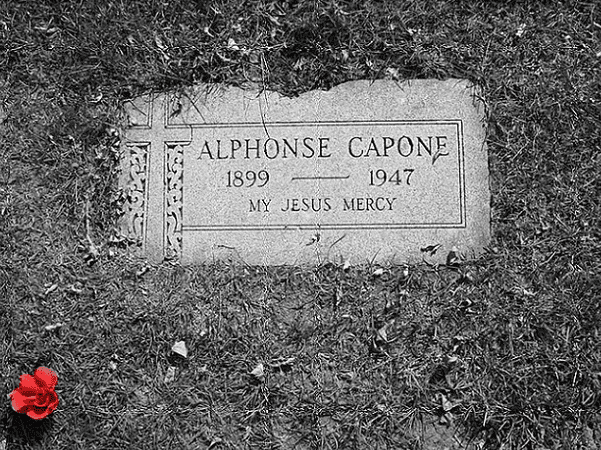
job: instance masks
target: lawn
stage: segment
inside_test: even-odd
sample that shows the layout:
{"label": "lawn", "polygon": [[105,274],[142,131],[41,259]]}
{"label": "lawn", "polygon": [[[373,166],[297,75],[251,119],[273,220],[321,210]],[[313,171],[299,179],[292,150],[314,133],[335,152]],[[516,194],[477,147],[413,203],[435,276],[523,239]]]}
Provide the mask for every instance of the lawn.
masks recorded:
{"label": "lawn", "polygon": [[[0,449],[467,449],[601,449],[601,9],[595,1],[536,2],[472,1],[245,0],[77,0],[14,0],[0,4]],[[133,256],[117,231],[121,197],[117,184],[121,129],[120,103],[147,92],[182,89],[201,82],[242,85],[250,81],[290,96],[358,79],[465,78],[480,85],[488,108],[493,242],[483,257],[454,266],[377,266],[367,263],[349,268],[332,261],[316,267],[257,267],[224,262],[184,267],[171,260],[155,266]],[[19,384],[19,377],[41,366],[50,368],[58,374],[59,409],[38,422],[13,411],[8,396]],[[186,342],[187,358],[171,351],[178,340]]]}

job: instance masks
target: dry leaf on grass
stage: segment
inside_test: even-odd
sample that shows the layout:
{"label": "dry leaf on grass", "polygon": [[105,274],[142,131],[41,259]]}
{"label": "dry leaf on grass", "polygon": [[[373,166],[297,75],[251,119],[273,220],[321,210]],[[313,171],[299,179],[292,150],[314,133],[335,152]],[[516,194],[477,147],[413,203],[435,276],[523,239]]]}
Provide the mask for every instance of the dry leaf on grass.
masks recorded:
{"label": "dry leaf on grass", "polygon": [[43,296],[47,296],[51,293],[57,290],[58,289],[58,285],[56,284],[51,284],[53,285],[49,286],[43,294]]}
{"label": "dry leaf on grass", "polygon": [[165,376],[164,381],[165,384],[169,384],[173,382],[175,379],[175,372],[176,368],[172,366],[170,366],[167,371]]}
{"label": "dry leaf on grass", "polygon": [[177,354],[181,355],[182,357],[187,358],[188,352],[184,341],[177,341],[172,347],[172,351]]}
{"label": "dry leaf on grass", "polygon": [[229,38],[228,40],[227,47],[228,49],[236,51],[240,50],[240,48],[236,42],[233,38]]}
{"label": "dry leaf on grass", "polygon": [[440,249],[441,248],[441,244],[437,244],[435,245],[431,245],[421,248],[420,249],[421,252],[425,253],[429,253],[431,257],[432,256],[435,255],[439,248]]}
{"label": "dry leaf on grass", "polygon": [[448,255],[447,256],[446,264],[449,266],[456,266],[460,263],[459,251],[456,247],[452,247],[452,248]]}
{"label": "dry leaf on grass", "polygon": [[264,376],[264,365],[261,363],[260,363],[249,373],[258,380],[262,380]]}

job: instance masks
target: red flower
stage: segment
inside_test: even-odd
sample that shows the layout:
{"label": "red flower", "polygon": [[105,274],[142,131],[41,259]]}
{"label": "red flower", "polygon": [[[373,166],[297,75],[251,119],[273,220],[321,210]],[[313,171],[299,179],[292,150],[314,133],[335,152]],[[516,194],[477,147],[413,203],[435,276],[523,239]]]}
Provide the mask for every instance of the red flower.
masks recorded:
{"label": "red flower", "polygon": [[45,367],[40,367],[35,370],[34,376],[27,374],[21,375],[19,387],[10,394],[13,409],[18,413],[24,413],[31,418],[37,420],[45,418],[57,408],[59,401],[58,397],[54,389],[57,382],[57,374],[53,371]]}

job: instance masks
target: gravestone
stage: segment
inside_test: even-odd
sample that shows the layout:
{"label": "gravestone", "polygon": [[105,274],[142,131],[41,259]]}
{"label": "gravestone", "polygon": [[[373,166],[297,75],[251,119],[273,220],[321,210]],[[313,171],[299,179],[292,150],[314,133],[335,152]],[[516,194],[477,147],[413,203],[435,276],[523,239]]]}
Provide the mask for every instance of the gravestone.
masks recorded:
{"label": "gravestone", "polygon": [[490,202],[484,107],[474,86],[464,80],[416,80],[405,82],[363,80],[345,83],[327,91],[312,91],[291,99],[277,93],[216,85],[200,86],[187,92],[155,94],[137,98],[125,104],[127,123],[124,130],[121,184],[128,198],[123,219],[123,232],[139,243],[140,252],[154,262],[173,257],[187,263],[234,259],[250,264],[291,265],[332,261],[405,263],[425,260],[436,263],[445,262],[451,250],[466,258],[476,257],[490,241]]}

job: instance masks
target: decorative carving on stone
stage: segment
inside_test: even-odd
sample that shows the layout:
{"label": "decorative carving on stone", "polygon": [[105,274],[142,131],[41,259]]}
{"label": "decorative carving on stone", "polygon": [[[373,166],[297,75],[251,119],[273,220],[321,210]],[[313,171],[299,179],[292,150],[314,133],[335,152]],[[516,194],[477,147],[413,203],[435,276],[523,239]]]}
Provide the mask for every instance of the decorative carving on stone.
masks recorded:
{"label": "decorative carving on stone", "polygon": [[165,216],[165,243],[166,255],[169,259],[181,256],[182,242],[182,218],[183,196],[183,146],[179,144],[166,143],[166,179],[165,202],[166,207]]}
{"label": "decorative carving on stone", "polygon": [[130,239],[134,239],[140,244],[143,240],[146,229],[146,214],[148,165],[148,157],[149,143],[132,143],[127,145],[128,150],[129,168],[128,193],[127,212],[127,234]]}

